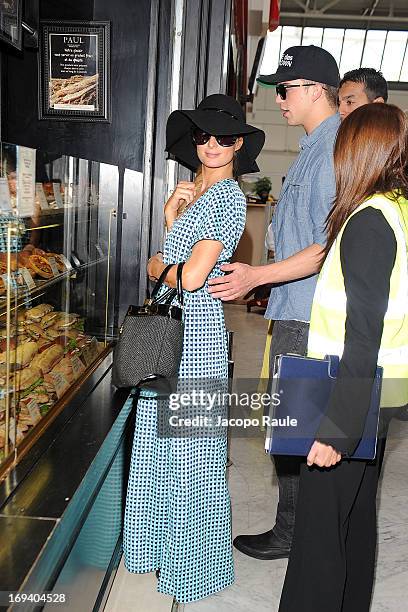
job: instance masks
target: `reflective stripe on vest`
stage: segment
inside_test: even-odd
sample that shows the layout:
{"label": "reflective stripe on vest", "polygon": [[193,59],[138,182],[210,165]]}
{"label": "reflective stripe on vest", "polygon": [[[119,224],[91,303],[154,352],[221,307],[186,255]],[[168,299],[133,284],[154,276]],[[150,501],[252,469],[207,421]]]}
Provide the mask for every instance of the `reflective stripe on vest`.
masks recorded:
{"label": "reflective stripe on vest", "polygon": [[[321,358],[328,354],[343,356],[346,314],[346,296],[340,256],[340,241],[345,228],[352,215],[370,206],[381,211],[394,232],[397,245],[396,259],[391,275],[389,301],[384,320],[384,326],[378,358],[378,363],[384,367],[384,378],[388,380],[388,384],[384,385],[381,401],[382,406],[399,406],[408,403],[408,222],[408,201],[401,197],[397,201],[389,199],[384,195],[377,195],[370,198],[356,209],[343,225],[325,261],[318,279],[312,308],[308,347],[308,356]],[[390,384],[393,379],[396,384]]]}

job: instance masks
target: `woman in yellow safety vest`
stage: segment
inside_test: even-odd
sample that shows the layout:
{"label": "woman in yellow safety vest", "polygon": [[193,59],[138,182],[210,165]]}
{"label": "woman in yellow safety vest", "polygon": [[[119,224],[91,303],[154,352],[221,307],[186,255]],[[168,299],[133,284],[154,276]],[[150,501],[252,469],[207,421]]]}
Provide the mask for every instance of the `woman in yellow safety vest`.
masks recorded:
{"label": "woman in yellow safety vest", "polygon": [[[385,104],[368,104],[349,114],[339,129],[334,154],[336,181],[336,198],[327,223],[328,241],[312,307],[308,351],[308,356],[322,358],[328,353],[341,356],[339,375],[330,399],[329,407],[301,472],[295,531],[279,612],[368,612],[372,593],[376,544],[376,493],[389,421],[399,408],[408,403],[408,131],[406,116],[398,107]],[[381,402],[380,437],[375,461],[349,460],[363,433],[377,363],[384,368]]]}

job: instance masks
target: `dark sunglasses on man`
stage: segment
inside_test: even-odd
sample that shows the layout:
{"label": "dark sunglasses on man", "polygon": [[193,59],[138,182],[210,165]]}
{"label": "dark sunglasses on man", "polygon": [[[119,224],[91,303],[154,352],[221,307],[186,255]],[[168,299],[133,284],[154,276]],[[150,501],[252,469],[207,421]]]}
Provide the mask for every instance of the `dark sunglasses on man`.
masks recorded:
{"label": "dark sunglasses on man", "polygon": [[[280,96],[282,100],[286,100],[287,94],[287,90],[292,88],[303,87],[308,87],[314,85],[316,85],[316,83],[296,84],[285,84],[281,83],[277,85],[276,86],[276,94]],[[325,86],[322,88],[326,90]]]}
{"label": "dark sunglasses on man", "polygon": [[[195,145],[203,145],[207,143],[210,139],[212,135],[197,127],[192,130],[192,140]],[[223,147],[230,147],[234,145],[239,137],[238,135],[215,135],[214,137],[219,145]]]}

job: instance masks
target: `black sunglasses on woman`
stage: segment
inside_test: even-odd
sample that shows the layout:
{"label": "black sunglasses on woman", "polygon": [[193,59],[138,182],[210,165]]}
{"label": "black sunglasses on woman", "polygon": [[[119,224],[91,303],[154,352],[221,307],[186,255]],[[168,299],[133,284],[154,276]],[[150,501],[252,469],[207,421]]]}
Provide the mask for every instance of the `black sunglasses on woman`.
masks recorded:
{"label": "black sunglasses on woman", "polygon": [[[212,135],[197,127],[192,130],[192,140],[195,145],[203,145],[207,143],[210,139]],[[223,147],[229,147],[234,145],[238,138],[238,135],[213,135],[219,145]]]}

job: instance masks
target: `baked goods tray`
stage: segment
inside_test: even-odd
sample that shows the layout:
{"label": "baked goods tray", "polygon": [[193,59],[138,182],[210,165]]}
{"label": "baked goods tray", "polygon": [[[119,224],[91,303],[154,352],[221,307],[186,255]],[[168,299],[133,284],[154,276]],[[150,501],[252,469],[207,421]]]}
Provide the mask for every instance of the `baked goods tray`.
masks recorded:
{"label": "baked goods tray", "polygon": [[[105,256],[93,261],[82,264],[76,267],[58,274],[49,279],[35,279],[35,287],[29,288],[25,286],[13,290],[11,310],[16,310],[38,294],[43,294],[46,289],[66,278],[75,278],[77,273],[83,270],[88,269],[101,263],[108,258]],[[6,314],[6,293],[0,295],[0,321]]]}

